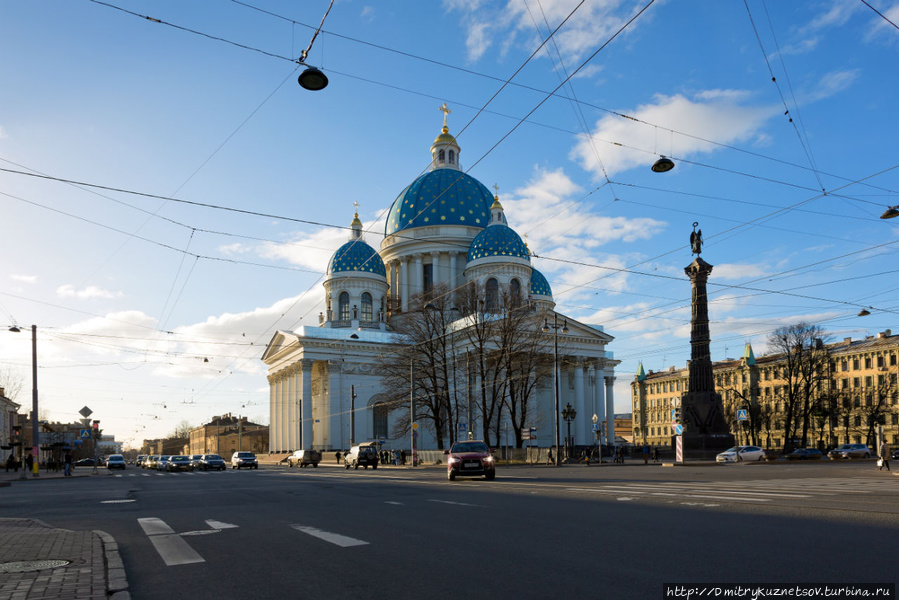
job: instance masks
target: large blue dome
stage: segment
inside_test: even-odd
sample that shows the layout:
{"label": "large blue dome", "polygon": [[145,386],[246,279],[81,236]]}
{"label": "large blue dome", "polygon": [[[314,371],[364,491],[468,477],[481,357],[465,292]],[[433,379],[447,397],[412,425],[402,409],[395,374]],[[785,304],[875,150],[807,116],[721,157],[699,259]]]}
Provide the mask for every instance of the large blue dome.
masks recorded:
{"label": "large blue dome", "polygon": [[370,246],[359,238],[348,242],[341,246],[333,255],[328,265],[327,275],[340,272],[367,272],[386,277],[386,268],[379,254]]}
{"label": "large blue dome", "polygon": [[397,197],[390,210],[385,227],[385,237],[409,228],[444,225],[460,225],[485,228],[490,220],[490,207],[494,199],[487,188],[476,179],[459,170],[445,168],[432,170],[420,176]]}
{"label": "large blue dome", "polygon": [[467,257],[468,262],[481,258],[497,256],[522,258],[530,262],[530,254],[526,246],[517,233],[505,224],[496,223],[488,227],[477,235],[471,243]]}
{"label": "large blue dome", "polygon": [[545,277],[537,270],[533,268],[530,280],[530,293],[533,295],[538,295],[552,297],[551,289]]}

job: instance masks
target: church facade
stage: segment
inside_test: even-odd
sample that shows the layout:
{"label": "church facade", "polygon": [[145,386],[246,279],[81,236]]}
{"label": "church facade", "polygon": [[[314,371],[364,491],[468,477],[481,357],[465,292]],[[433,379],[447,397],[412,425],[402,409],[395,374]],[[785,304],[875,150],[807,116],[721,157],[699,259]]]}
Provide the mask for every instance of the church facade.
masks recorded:
{"label": "church facade", "polygon": [[[570,424],[573,445],[591,445],[597,442],[596,430],[602,432],[604,440],[614,440],[614,368],[618,363],[605,347],[614,339],[599,326],[583,324],[556,312],[549,281],[531,265],[531,253],[520,237],[508,224],[499,198],[461,169],[459,145],[447,128],[445,104],[443,128],[430,147],[431,167],[401,192],[390,207],[379,252],[365,241],[358,214],[353,218],[349,240],[331,255],[323,285],[326,311],[319,315],[318,327],[303,326],[293,331],[277,331],[263,354],[270,386],[270,449],[274,453],[313,448],[323,451],[345,449],[355,442],[380,441],[385,449],[410,448],[411,435],[408,429],[401,435],[395,432],[402,408],[388,409],[378,358],[395,351],[406,342],[396,329],[404,317],[423,308],[416,301],[436,287],[453,291],[474,283],[486,292],[486,305],[498,309],[504,298],[545,312],[561,326],[547,335],[557,335],[560,350],[558,378],[559,407],[571,406],[578,414]],[[554,377],[548,377],[535,392],[534,426],[538,429],[534,446],[553,446],[555,421],[564,422],[555,412]],[[417,431],[417,448],[435,449],[435,436],[424,427]],[[480,432],[477,413],[467,429]],[[462,344],[455,350],[464,356],[467,349]]]}

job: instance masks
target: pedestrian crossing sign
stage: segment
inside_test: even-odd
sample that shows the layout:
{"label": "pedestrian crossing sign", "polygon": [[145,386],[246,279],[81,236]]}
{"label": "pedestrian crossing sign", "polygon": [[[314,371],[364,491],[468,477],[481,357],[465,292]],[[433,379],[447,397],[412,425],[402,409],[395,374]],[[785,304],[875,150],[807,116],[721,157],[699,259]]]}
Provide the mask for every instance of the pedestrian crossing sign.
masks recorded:
{"label": "pedestrian crossing sign", "polygon": [[737,412],[737,420],[740,421],[744,421],[748,420],[748,411],[745,409],[738,409]]}

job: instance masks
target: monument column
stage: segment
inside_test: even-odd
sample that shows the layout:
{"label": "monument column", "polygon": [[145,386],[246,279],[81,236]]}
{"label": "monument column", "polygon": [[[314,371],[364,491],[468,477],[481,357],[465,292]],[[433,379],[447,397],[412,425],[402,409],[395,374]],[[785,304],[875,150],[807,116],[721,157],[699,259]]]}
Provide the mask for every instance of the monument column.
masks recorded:
{"label": "monument column", "polygon": [[693,223],[694,230],[690,237],[692,251],[696,256],[693,262],[685,268],[686,275],[690,278],[692,287],[691,318],[691,359],[688,365],[688,391],[682,396],[681,411],[684,428],[683,439],[685,451],[695,458],[709,458],[734,444],[734,439],[724,418],[721,397],[715,391],[714,380],[710,355],[710,338],[706,284],[713,267],[699,256],[703,242],[701,232],[695,229],[698,223]]}

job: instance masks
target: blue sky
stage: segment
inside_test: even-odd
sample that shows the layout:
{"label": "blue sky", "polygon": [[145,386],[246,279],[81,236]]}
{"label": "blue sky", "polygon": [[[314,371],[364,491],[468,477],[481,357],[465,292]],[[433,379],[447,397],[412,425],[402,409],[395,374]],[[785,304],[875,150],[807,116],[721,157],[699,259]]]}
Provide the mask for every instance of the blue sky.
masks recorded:
{"label": "blue sky", "polygon": [[[510,225],[527,238],[536,266],[547,276],[561,312],[604,328],[617,339],[609,346],[619,361],[615,409],[629,412],[629,384],[640,360],[648,370],[684,365],[689,355],[689,234],[697,221],[706,239],[702,257],[715,266],[709,285],[713,360],[739,356],[748,341],[760,355],[771,329],[802,320],[819,324],[839,340],[897,328],[897,222],[878,219],[886,206],[899,204],[899,155],[895,152],[899,2],[858,0],[670,2],[649,2],[551,0],[408,2],[336,1],[307,59],[331,78],[326,90],[308,93],[296,84],[299,57],[328,6],[328,1],[70,1],[0,2],[0,203],[4,227],[0,242],[0,323],[24,327],[20,334],[0,330],[0,369],[23,380],[18,402],[30,406],[30,324],[37,324],[41,412],[47,419],[69,421],[87,404],[107,431],[131,443],[167,434],[184,419],[195,425],[228,411],[267,424],[268,385],[259,355],[275,330],[315,325],[323,303],[322,276],[331,253],[343,242],[357,201],[369,244],[379,247],[389,204],[428,165],[430,143],[440,130],[442,102],[450,106],[449,126],[462,148],[461,166],[489,187],[496,184]],[[659,175],[648,168],[661,154],[674,158],[676,169]],[[23,172],[126,191],[80,186]]]}

